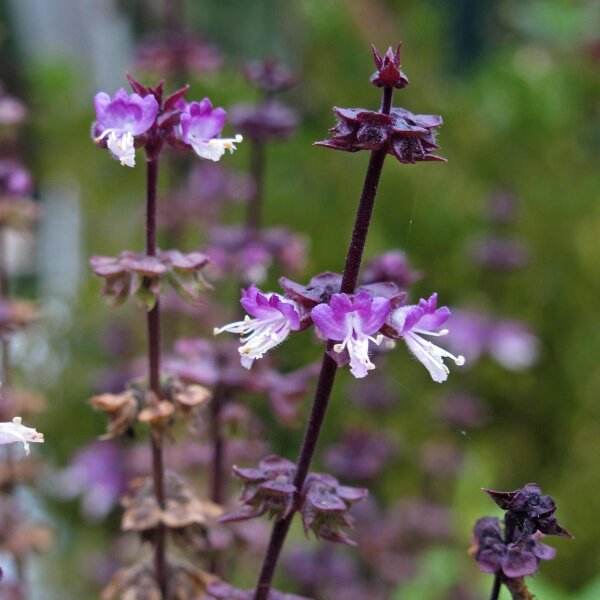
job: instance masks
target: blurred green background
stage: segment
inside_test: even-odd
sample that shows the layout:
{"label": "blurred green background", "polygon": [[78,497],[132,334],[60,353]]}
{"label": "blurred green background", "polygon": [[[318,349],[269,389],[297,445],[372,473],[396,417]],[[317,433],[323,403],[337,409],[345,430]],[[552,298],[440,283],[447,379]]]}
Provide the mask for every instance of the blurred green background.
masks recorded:
{"label": "blurred green background", "polygon": [[[544,564],[532,587],[542,600],[600,598],[600,402],[599,319],[598,310],[600,243],[600,6],[595,1],[387,0],[230,0],[199,0],[186,3],[186,26],[219,45],[227,60],[218,72],[192,79],[192,98],[207,95],[220,107],[255,97],[238,71],[244,60],[274,56],[293,65],[302,80],[284,99],[300,111],[303,121],[296,137],[269,149],[265,215],[267,223],[289,225],[311,240],[307,276],[324,270],[341,270],[368,154],[344,154],[310,146],[334,124],[331,106],[376,108],[380,93],[367,82],[373,68],[369,43],[382,50],[402,39],[402,66],[412,85],[395,95],[395,103],[416,112],[442,114],[445,122],[438,137],[448,164],[401,165],[390,158],[385,166],[366,255],[401,248],[424,276],[416,285],[415,295],[438,291],[444,305],[474,306],[491,314],[525,320],[540,339],[540,358],[532,368],[515,373],[484,357],[472,369],[453,371],[447,388],[466,390],[482,399],[490,415],[485,426],[474,431],[442,430],[431,409],[442,391],[404,351],[395,352],[385,364],[399,402],[392,415],[382,418],[351,405],[345,397],[351,377],[341,372],[324,438],[335,441],[346,424],[368,422],[403,440],[403,456],[387,470],[378,495],[385,500],[421,495],[423,480],[411,460],[422,443],[432,437],[451,441],[465,454],[462,471],[438,493],[452,508],[456,533],[452,542],[425,554],[419,574],[397,593],[397,599],[438,598],[457,581],[492,585],[466,554],[475,518],[496,512],[479,488],[513,489],[533,480],[558,501],[560,522],[574,533],[576,540],[551,539],[559,554],[554,562]],[[144,333],[139,312],[131,306],[111,311],[98,295],[100,285],[86,269],[88,256],[142,248],[143,169],[122,169],[89,141],[93,94],[100,88],[112,92],[125,82],[123,73],[131,68],[131,47],[144,32],[161,29],[161,2],[50,2],[43,10],[69,16],[69,22],[54,17],[46,22],[48,37],[31,37],[43,16],[28,19],[23,6],[35,9],[36,2],[0,3],[1,80],[31,108],[24,144],[41,200],[56,201],[65,217],[53,219],[43,276],[16,281],[22,294],[41,297],[49,315],[22,356],[23,377],[49,394],[49,409],[38,422],[47,439],[42,455],[55,465],[65,465],[74,452],[103,430],[103,419],[87,405],[97,374],[112,365],[102,341],[109,320],[139,320],[139,350],[143,348]],[[65,598],[93,597],[76,565],[81,552],[102,552],[118,520],[92,526],[81,521],[76,504],[41,500],[59,535],[54,551],[38,559],[40,571]],[[500,186],[511,189],[518,201],[518,217],[510,232],[529,245],[532,260],[526,268],[507,273],[487,273],[470,259],[469,241],[489,230],[485,217],[487,198]],[[320,347],[299,336],[278,351],[287,367],[297,367],[319,357]],[[301,431],[273,433],[275,450],[293,457]],[[227,165],[242,170],[248,165],[248,146],[243,144]],[[194,250],[202,243],[201,232],[191,229],[179,247]],[[214,324],[208,324],[185,335],[206,335]],[[41,358],[33,351],[36,341],[48,345]],[[59,276],[67,267],[75,273],[73,282]],[[79,223],[82,229],[69,233],[63,229]]]}

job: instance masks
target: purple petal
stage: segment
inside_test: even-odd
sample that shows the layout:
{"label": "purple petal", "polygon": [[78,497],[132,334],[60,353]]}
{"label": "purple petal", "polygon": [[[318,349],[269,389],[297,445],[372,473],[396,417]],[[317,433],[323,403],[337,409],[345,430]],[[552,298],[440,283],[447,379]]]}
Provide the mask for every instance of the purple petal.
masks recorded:
{"label": "purple petal", "polygon": [[532,551],[534,555],[538,558],[542,560],[549,560],[553,559],[556,555],[556,549],[540,542],[538,540],[534,540]]}
{"label": "purple petal", "polygon": [[348,328],[345,323],[345,315],[343,314],[341,320],[329,305],[325,304],[320,304],[312,309],[311,316],[315,324],[320,331],[326,338],[337,341],[343,341],[349,333]]}
{"label": "purple petal", "polygon": [[501,563],[502,570],[507,577],[515,578],[531,575],[537,571],[538,567],[538,560],[534,554],[520,547],[511,547],[507,552]]}
{"label": "purple petal", "polygon": [[382,298],[376,298],[372,301],[368,315],[363,312],[359,311],[362,332],[370,336],[380,329],[386,320],[390,312],[391,308],[390,300]]}

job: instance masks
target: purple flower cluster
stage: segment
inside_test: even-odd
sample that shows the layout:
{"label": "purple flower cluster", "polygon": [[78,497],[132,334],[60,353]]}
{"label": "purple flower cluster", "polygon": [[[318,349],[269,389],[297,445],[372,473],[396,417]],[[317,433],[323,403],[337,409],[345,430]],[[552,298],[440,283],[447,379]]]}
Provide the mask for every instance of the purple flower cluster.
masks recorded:
{"label": "purple flower cluster", "polygon": [[268,228],[262,229],[258,232],[248,232],[246,228],[217,226],[212,228],[209,232],[209,243],[205,251],[211,260],[211,266],[218,277],[237,275],[241,280],[256,283],[262,282],[266,277],[268,269],[274,261],[287,272],[300,272],[306,263],[306,247],[303,238],[293,233],[289,229],[282,227]]}
{"label": "purple flower cluster", "polygon": [[518,544],[508,543],[503,539],[502,527],[499,519],[490,517],[483,517],[476,522],[473,532],[473,544],[471,553],[477,562],[481,571],[487,573],[500,573],[509,578],[517,578],[532,575],[538,570],[540,560],[552,560],[556,554],[556,550],[540,542],[539,538],[541,534],[531,535]]}
{"label": "purple flower cluster", "polygon": [[434,153],[439,147],[436,142],[436,130],[442,123],[442,118],[437,115],[416,115],[403,108],[392,108],[390,115],[359,108],[344,108],[334,107],[337,123],[330,131],[332,135],[331,139],[318,142],[314,145],[349,152],[356,152],[362,150],[378,150],[385,146],[387,153],[393,156],[402,163],[411,164],[421,161],[446,161]]}
{"label": "purple flower cluster", "polygon": [[369,356],[370,344],[380,345],[385,340],[392,345],[394,339],[402,339],[416,358],[427,368],[434,381],[441,382],[446,380],[449,372],[443,358],[449,358],[462,365],[464,360],[461,356],[455,357],[422,336],[444,336],[448,330],[439,330],[451,314],[447,307],[437,308],[437,295],[433,294],[428,300],[422,300],[416,305],[401,305],[405,295],[391,282],[365,285],[354,294],[337,294],[341,280],[340,276],[328,272],[313,278],[307,287],[285,279],[279,281],[287,294],[283,296],[273,293],[263,294],[254,286],[243,292],[242,307],[255,318],[246,317],[243,321],[231,323],[215,330],[215,335],[224,331],[242,334],[240,352],[243,365],[249,368],[254,360],[260,358],[268,351],[285,340],[292,331],[304,330],[313,323],[322,337],[335,343],[331,344],[330,353],[340,364],[350,363],[350,372],[359,379],[375,368]]}
{"label": "purple flower cluster", "polygon": [[517,579],[534,574],[538,569],[540,560],[551,560],[557,552],[552,548],[540,542],[539,538],[544,534],[571,537],[571,534],[559,525],[555,516],[556,504],[550,496],[542,494],[540,487],[536,484],[530,483],[521,488],[511,492],[501,492],[483,489],[499,507],[506,511],[503,524],[498,518],[484,517],[476,522],[473,532],[473,543],[470,553],[478,563],[481,571],[494,574],[508,580]]}
{"label": "purple flower cluster", "polygon": [[219,138],[226,121],[226,112],[221,108],[214,108],[210,100],[205,98],[199,102],[188,102],[184,100],[187,86],[175,92],[163,100],[163,87],[162,83],[155,87],[143,86],[132,78],[128,78],[134,93],[129,94],[122,88],[111,98],[106,92],[97,93],[94,100],[96,119],[92,129],[95,142],[102,147],[107,147],[111,153],[123,166],[135,167],[135,148],[144,146],[147,152],[155,153],[165,141],[174,148],[184,150],[193,150],[199,157],[214,161],[220,160],[226,150],[233,152],[236,144],[243,140],[239,134],[232,138]]}
{"label": "purple flower cluster", "polygon": [[529,368],[537,361],[539,353],[539,340],[526,324],[515,319],[508,319],[494,318],[479,312],[468,310],[456,310],[449,321],[450,331],[448,338],[448,345],[453,351],[464,355],[472,366],[483,353],[487,353],[497,362],[506,369],[520,371]]}
{"label": "purple flower cluster", "polygon": [[241,499],[244,507],[222,518],[221,522],[236,522],[259,517],[265,514],[278,521],[286,518],[294,510],[300,511],[305,532],[312,531],[318,538],[354,546],[353,541],[345,535],[344,530],[351,527],[353,522],[348,512],[353,504],[364,499],[369,492],[365,489],[340,485],[337,479],[325,473],[310,473],[300,491],[294,482],[296,464],[278,456],[271,455],[260,461],[258,468],[245,468],[233,467],[234,474],[244,482],[244,486]]}
{"label": "purple flower cluster", "polygon": [[184,254],[176,250],[160,251],[156,257],[125,251],[117,257],[93,256],[90,261],[94,274],[104,280],[102,295],[112,298],[116,306],[134,296],[147,310],[151,310],[162,293],[164,284],[168,283],[183,299],[190,303],[198,303],[200,292],[210,287],[201,274],[209,259],[205,255],[197,252]]}

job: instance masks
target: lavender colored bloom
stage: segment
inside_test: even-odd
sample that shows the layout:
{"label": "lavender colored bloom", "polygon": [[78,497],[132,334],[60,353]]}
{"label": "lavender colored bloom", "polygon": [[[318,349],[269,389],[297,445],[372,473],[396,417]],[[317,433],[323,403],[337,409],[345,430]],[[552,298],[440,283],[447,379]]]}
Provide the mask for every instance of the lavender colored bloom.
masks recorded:
{"label": "lavender colored bloom", "polygon": [[519,371],[529,368],[537,361],[539,354],[539,341],[526,324],[513,319],[494,319],[474,311],[457,311],[452,314],[450,322],[450,334],[448,338],[448,343],[453,352],[461,352],[472,365],[485,351],[503,367],[510,370]]}
{"label": "lavender colored bloom", "polygon": [[218,162],[227,149],[232,153],[236,148],[234,143],[240,143],[243,139],[241,135],[237,135],[233,138],[221,138],[217,137],[221,132],[226,122],[226,111],[219,107],[213,109],[212,104],[208,98],[204,98],[201,102],[193,102],[189,105],[183,104],[184,111],[181,117],[181,137],[184,143],[189,144],[199,157]]}
{"label": "lavender colored bloom", "polygon": [[489,196],[486,209],[486,215],[489,221],[495,224],[504,225],[509,224],[515,220],[517,212],[517,200],[513,193],[507,190],[499,190]]}
{"label": "lavender colored bloom", "polygon": [[291,88],[297,83],[297,78],[288,66],[271,59],[260,61],[253,61],[248,63],[244,68],[244,74],[249,82],[269,95]]}
{"label": "lavender colored bloom", "polygon": [[298,116],[294,110],[275,100],[269,100],[258,105],[244,104],[236,104],[231,111],[231,121],[246,137],[258,140],[267,140],[284,139],[293,133],[298,124]]}
{"label": "lavender colored bloom", "polygon": [[537,361],[539,354],[539,343],[538,339],[525,324],[514,320],[502,320],[497,322],[491,331],[488,341],[488,350],[491,356],[501,365],[507,369],[517,371],[528,369]]}
{"label": "lavender colored bloom", "polygon": [[135,54],[136,68],[162,74],[167,74],[175,76],[183,71],[195,73],[205,73],[217,69],[223,61],[221,54],[217,47],[192,34],[179,31],[175,33],[166,33],[162,30],[160,34],[147,37],[137,46]]}
{"label": "lavender colored bloom", "polygon": [[0,197],[6,196],[9,197],[21,197],[26,196],[31,193],[33,184],[30,172],[17,161],[8,159],[9,160],[0,160]]}
{"label": "lavender colored bloom", "polygon": [[363,429],[352,429],[345,432],[341,443],[332,446],[328,449],[325,459],[327,465],[335,474],[352,481],[361,480],[365,481],[377,478],[381,473],[387,462],[392,458],[395,449],[390,440],[380,433],[375,434]]}
{"label": "lavender colored bloom", "polygon": [[488,417],[488,413],[484,404],[479,399],[464,392],[453,392],[440,399],[439,405],[435,409],[436,415],[451,426],[462,429],[479,427],[486,423]]}
{"label": "lavender colored bloom", "polygon": [[82,501],[82,512],[88,518],[94,520],[102,520],[117,504],[126,487],[127,475],[123,469],[124,465],[122,452],[118,445],[110,441],[94,442],[81,449],[75,456],[70,466],[58,475],[57,483],[58,487],[57,491],[62,497],[71,498],[81,495]]}
{"label": "lavender colored bloom", "polygon": [[9,127],[17,125],[23,122],[27,115],[27,110],[22,101],[15,97],[7,95],[0,84],[0,125]]}
{"label": "lavender colored bloom", "polygon": [[509,271],[519,269],[525,267],[529,261],[529,249],[524,243],[519,240],[506,237],[494,236],[478,240],[474,243],[472,249],[472,255],[475,262],[482,267],[498,271]]}
{"label": "lavender colored bloom", "polygon": [[151,94],[142,97],[136,93],[129,94],[121,87],[112,99],[104,92],[99,92],[94,99],[94,103],[97,119],[94,129],[96,142],[106,141],[106,145],[114,156],[119,160],[122,165],[131,167],[135,166],[135,138],[144,134],[152,127],[158,114],[159,105],[155,97]]}
{"label": "lavender colored bloom", "polygon": [[446,329],[437,331],[449,318],[450,312],[447,307],[437,308],[437,294],[433,293],[428,300],[421,299],[418,305],[403,306],[393,311],[390,318],[390,325],[405,342],[412,353],[428,370],[433,380],[439,383],[446,381],[450,371],[443,362],[444,358],[450,358],[458,365],[464,364],[464,357],[454,355],[440,347],[423,338],[422,335],[435,336],[442,336],[448,333]]}
{"label": "lavender colored bloom", "polygon": [[11,422],[6,422],[0,423],[0,445],[16,443],[22,443],[26,454],[30,453],[29,443],[44,443],[44,435],[36,431],[36,429],[23,426],[21,417],[14,417]]}
{"label": "lavender colored bloom", "polygon": [[509,543],[503,539],[500,521],[496,518],[484,517],[476,522],[473,532],[473,546],[470,551],[479,565],[480,570],[487,573],[500,573],[509,578],[518,578],[534,574],[538,569],[540,560],[549,560],[555,557],[556,551],[552,548],[538,541],[539,536],[530,535],[524,541],[517,543]]}
{"label": "lavender colored bloom", "polygon": [[215,328],[214,332],[215,336],[225,331],[241,334],[242,345],[239,349],[242,365],[246,368],[250,368],[254,360],[262,358],[265,353],[285,340],[291,331],[296,331],[300,329],[300,317],[297,304],[292,300],[275,293],[263,294],[256,286],[252,286],[247,290],[243,290],[241,302],[242,306],[253,318],[247,315],[243,321],[231,323],[220,328]]}
{"label": "lavender colored bloom", "polygon": [[393,250],[385,253],[373,259],[366,264],[362,272],[361,281],[366,284],[386,281],[390,281],[397,285],[400,289],[404,289],[416,282],[421,278],[421,274],[417,271],[413,271],[410,267],[406,254],[398,250]]}
{"label": "lavender colored bloom", "polygon": [[243,280],[258,284],[266,278],[268,267],[276,260],[286,271],[298,271],[302,269],[306,260],[306,249],[304,239],[283,227],[278,227],[263,229],[259,232],[250,235],[246,228],[218,226],[210,229],[210,243],[206,251],[216,269],[216,276],[231,276],[232,272],[238,274]]}
{"label": "lavender colored bloom", "polygon": [[369,357],[369,340],[379,345],[383,339],[383,335],[373,336],[382,326],[390,313],[391,305],[390,300],[383,298],[374,298],[367,291],[363,290],[353,296],[345,294],[334,294],[327,304],[320,304],[311,310],[311,317],[319,330],[326,338],[339,342],[332,348],[337,354],[347,350],[350,360],[351,373],[357,378],[365,377],[369,371],[375,368]]}

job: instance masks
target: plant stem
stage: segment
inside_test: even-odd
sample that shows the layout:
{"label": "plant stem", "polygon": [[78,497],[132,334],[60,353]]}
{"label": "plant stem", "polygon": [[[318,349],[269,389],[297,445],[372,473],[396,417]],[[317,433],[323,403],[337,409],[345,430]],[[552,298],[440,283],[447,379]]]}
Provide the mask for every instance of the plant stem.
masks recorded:
{"label": "plant stem", "polygon": [[498,600],[499,598],[501,587],[501,579],[499,574],[496,574],[494,580],[490,598],[489,600]]}
{"label": "plant stem", "polygon": [[[158,299],[156,304],[147,314],[149,387],[159,400],[161,396],[160,375],[161,343],[161,324],[160,305]],[[159,152],[147,154],[147,200],[146,223],[146,255],[155,256],[157,252],[156,238],[157,234],[157,187],[159,160]],[[162,442],[162,435],[157,431],[152,431],[150,436],[152,457],[154,492],[158,503],[161,508],[165,508],[164,464]],[[162,522],[156,529],[154,540],[154,555],[156,580],[162,595],[166,599],[167,589],[166,540],[166,531]]]}
{"label": "plant stem", "polygon": [[[348,294],[354,293],[359,273],[380,177],[387,150],[385,146],[380,149],[372,151],[357,211],[351,240],[346,257],[340,292]],[[337,364],[327,353],[334,345],[330,340],[324,353],[317,385],[298,460],[294,483],[299,493],[302,489],[312,461],[325,418],[337,370]],[[274,524],[268,548],[265,556],[253,600],[267,600],[278,560],[295,513],[293,510],[288,517]],[[393,88],[384,88],[381,111],[387,114],[391,111]]]}

